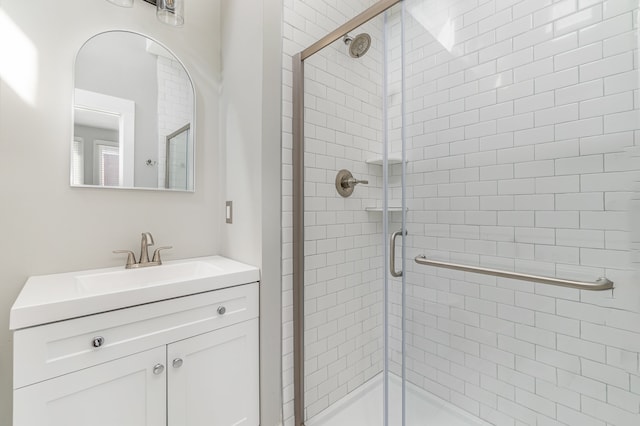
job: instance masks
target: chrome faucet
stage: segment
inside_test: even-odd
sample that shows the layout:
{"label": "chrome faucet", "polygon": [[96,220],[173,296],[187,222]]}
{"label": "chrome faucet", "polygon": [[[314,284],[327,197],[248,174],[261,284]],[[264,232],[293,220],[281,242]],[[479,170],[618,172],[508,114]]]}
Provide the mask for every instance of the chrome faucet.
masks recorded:
{"label": "chrome faucet", "polygon": [[156,248],[153,254],[151,262],[149,259],[148,250],[148,246],[154,245],[154,241],[152,235],[148,232],[141,233],[141,250],[139,260],[140,261],[136,262],[135,255],[132,250],[114,250],[113,253],[127,253],[127,259],[125,268],[129,269],[161,265],[162,263],[160,255],[161,250],[173,248],[170,246],[164,246]]}

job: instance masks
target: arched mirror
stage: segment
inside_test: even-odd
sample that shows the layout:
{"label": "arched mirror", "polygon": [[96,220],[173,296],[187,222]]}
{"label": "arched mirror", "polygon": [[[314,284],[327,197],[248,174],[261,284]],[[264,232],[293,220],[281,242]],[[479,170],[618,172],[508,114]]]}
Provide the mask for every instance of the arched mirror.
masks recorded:
{"label": "arched mirror", "polygon": [[143,35],[126,31],[108,31],[92,37],[81,48],[76,57],[74,74],[73,131],[70,178],[72,186],[89,186],[125,188],[160,189],[179,191],[194,191],[194,108],[194,88],[190,77],[179,59],[159,43]]}

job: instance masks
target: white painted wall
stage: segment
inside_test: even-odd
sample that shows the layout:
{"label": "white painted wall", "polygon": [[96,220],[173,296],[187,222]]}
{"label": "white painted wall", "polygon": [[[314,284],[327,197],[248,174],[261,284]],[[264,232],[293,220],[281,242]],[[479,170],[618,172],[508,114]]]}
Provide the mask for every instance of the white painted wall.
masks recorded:
{"label": "white painted wall", "polygon": [[220,134],[224,146],[219,165],[226,175],[223,193],[224,199],[233,201],[233,222],[222,227],[221,241],[228,255],[237,259],[256,264],[260,262],[261,256],[260,243],[247,246],[246,241],[253,239],[261,241],[259,212],[263,202],[260,189],[261,173],[262,108],[260,103],[262,87],[262,59],[263,51],[261,42],[262,32],[262,5],[260,1],[243,2],[228,0],[221,2],[222,28],[222,49],[221,120]]}
{"label": "white painted wall", "polygon": [[[185,7],[185,25],[181,28],[170,27],[156,21],[154,7],[138,0],[132,9],[119,8],[103,0],[68,0],[56,3],[45,0],[1,0],[0,5],[0,142],[0,265],[0,425],[10,426],[11,410],[12,342],[8,327],[9,309],[28,276],[124,264],[124,259],[111,253],[114,248],[138,249],[140,231],[151,231],[159,245],[170,244],[175,248],[163,255],[168,260],[221,252],[220,228],[221,218],[220,176],[218,148],[219,3],[211,0],[190,0]],[[72,70],[75,53],[88,38],[107,29],[127,29],[142,32],[164,43],[183,60],[194,79],[197,104],[196,193],[168,193],[151,191],[69,188],[69,147],[72,136],[71,105],[73,83]]]}
{"label": "white painted wall", "polygon": [[222,254],[261,267],[260,311],[261,355],[261,424],[267,426],[279,424],[282,419],[281,350],[281,247],[279,229],[281,218],[280,200],[281,100],[281,88],[282,10],[281,0],[222,0],[221,5],[222,38],[221,111],[220,133],[223,150],[217,163],[223,176],[220,213],[224,215],[224,200],[233,201],[233,224],[223,224],[220,236]]}
{"label": "white painted wall", "polygon": [[262,75],[263,79],[262,102],[262,178],[261,182],[263,199],[268,200],[261,208],[262,221],[261,306],[260,328],[261,342],[260,364],[261,368],[261,425],[283,425],[282,349],[282,271],[283,265],[281,229],[282,215],[282,136],[282,67],[281,62],[283,46],[283,7],[282,0],[265,0],[263,12],[263,62]]}

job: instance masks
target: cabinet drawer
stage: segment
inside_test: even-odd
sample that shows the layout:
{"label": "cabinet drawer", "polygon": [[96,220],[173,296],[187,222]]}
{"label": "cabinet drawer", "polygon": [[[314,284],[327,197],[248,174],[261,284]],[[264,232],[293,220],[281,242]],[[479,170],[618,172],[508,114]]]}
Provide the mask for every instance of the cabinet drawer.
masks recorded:
{"label": "cabinet drawer", "polygon": [[245,285],[167,300],[15,331],[14,337],[14,389],[34,383],[176,341],[258,317],[259,308],[258,282]]}

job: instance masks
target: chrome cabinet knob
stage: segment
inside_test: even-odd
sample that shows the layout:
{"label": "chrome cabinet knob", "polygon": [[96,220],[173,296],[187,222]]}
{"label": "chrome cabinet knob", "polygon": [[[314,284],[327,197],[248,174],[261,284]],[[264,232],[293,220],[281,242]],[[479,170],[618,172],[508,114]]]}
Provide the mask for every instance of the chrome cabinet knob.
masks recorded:
{"label": "chrome cabinet knob", "polygon": [[224,306],[220,306],[219,308],[218,306],[217,313],[220,315],[224,315],[226,312],[226,308]]}
{"label": "chrome cabinet knob", "polygon": [[153,368],[153,374],[157,375],[161,374],[164,370],[164,365],[160,364],[156,364]]}
{"label": "chrome cabinet knob", "polygon": [[183,360],[181,358],[177,358],[173,360],[172,364],[174,368],[180,368],[183,364]]}
{"label": "chrome cabinet knob", "polygon": [[95,348],[99,348],[103,345],[105,340],[103,337],[99,336],[95,337],[94,337],[92,341],[92,346]]}

